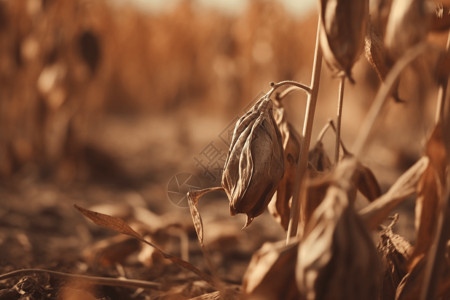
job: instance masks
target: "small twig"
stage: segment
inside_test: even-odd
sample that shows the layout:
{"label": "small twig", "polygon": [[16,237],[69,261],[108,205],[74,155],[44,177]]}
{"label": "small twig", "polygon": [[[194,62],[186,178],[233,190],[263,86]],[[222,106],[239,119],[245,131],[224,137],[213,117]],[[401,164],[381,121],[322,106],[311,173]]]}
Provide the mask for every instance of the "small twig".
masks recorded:
{"label": "small twig", "polygon": [[[446,78],[446,79],[441,82],[440,82],[439,86],[437,102],[437,106],[436,110],[435,121],[436,124],[443,120],[444,116],[444,110],[446,94],[448,82],[448,78]],[[446,50],[447,54],[450,48],[450,30],[447,39]]]}
{"label": "small twig", "polygon": [[34,274],[48,274],[60,279],[67,280],[75,280],[80,282],[84,282],[91,285],[114,286],[119,287],[136,288],[153,289],[157,289],[161,287],[161,284],[153,282],[140,280],[127,279],[102,277],[82,275],[66,273],[62,272],[43,269],[21,269],[0,275],[0,281],[8,279],[13,277],[24,276],[28,276]]}
{"label": "small twig", "polygon": [[339,160],[339,153],[341,137],[341,128],[342,114],[343,98],[345,81],[345,77],[344,76],[340,78],[339,91],[338,99],[337,114],[336,132],[335,153],[335,164],[336,166]]}
{"label": "small twig", "polygon": [[384,104],[391,93],[397,79],[403,70],[413,61],[426,50],[430,48],[426,43],[421,43],[406,52],[404,56],[399,59],[389,73],[380,88],[371,107],[363,124],[354,145],[354,153],[356,157],[359,157],[368,138],[372,128]]}
{"label": "small twig", "polygon": [[304,179],[308,165],[308,155],[310,144],[313,124],[319,87],[322,62],[322,55],[319,43],[320,29],[320,17],[319,15],[317,29],[315,50],[311,83],[310,93],[308,95],[306,110],[307,113],[304,121],[303,130],[303,138],[296,171],[294,192],[293,195],[288,229],[287,234],[286,243],[289,244],[291,237],[297,236],[297,232],[300,214],[300,207],[299,203],[300,189],[301,184]]}
{"label": "small twig", "polygon": [[304,91],[309,95],[312,91],[310,87],[296,81],[286,80],[288,81],[282,81],[277,83],[271,82],[270,85],[272,87],[267,94],[268,97],[272,97],[271,96],[276,89],[285,85],[290,85],[296,88],[300,89]]}
{"label": "small twig", "polygon": [[275,99],[280,102],[289,94],[294,91],[298,90],[302,90],[306,92],[307,93],[309,93],[310,92],[306,90],[298,87],[299,86],[292,86],[285,89],[285,90],[281,92],[277,92],[275,96]]}

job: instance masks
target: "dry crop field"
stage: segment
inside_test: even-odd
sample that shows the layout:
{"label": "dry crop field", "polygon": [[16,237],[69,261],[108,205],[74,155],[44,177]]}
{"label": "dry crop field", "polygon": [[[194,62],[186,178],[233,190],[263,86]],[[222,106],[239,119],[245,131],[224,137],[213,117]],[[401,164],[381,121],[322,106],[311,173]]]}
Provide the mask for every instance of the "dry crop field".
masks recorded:
{"label": "dry crop field", "polygon": [[450,67],[450,1],[412,0],[318,0],[314,9],[299,16],[289,13],[279,1],[252,0],[239,14],[228,14],[184,0],[161,12],[141,10],[136,6],[101,0],[0,0],[0,299],[350,299],[450,299],[450,107],[447,90]]}

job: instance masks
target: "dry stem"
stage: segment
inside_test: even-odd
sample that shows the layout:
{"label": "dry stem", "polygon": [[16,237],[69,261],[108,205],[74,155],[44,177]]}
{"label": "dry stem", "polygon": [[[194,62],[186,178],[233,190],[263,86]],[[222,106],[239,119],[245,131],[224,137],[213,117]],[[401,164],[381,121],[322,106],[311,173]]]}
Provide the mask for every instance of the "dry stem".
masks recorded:
{"label": "dry stem", "polygon": [[341,137],[341,128],[342,114],[343,98],[345,81],[345,77],[341,77],[339,87],[338,103],[337,110],[337,115],[336,132],[335,153],[335,164],[337,165],[339,158],[340,143]]}
{"label": "dry stem", "polygon": [[299,199],[301,182],[303,181],[307,169],[308,161],[308,152],[310,144],[315,111],[319,87],[322,61],[322,55],[319,44],[320,26],[320,15],[318,21],[315,50],[313,67],[311,85],[311,93],[308,94],[307,105],[306,110],[307,114],[304,121],[303,132],[303,138],[297,166],[294,191],[290,213],[289,223],[286,241],[287,245],[290,241],[290,237],[296,237],[300,214],[299,205]]}
{"label": "dry stem", "polygon": [[[439,86],[437,104],[435,119],[435,122],[438,123],[443,120],[444,115],[443,117],[445,103],[446,93],[448,82],[448,77],[447,79],[442,81]],[[448,52],[450,47],[450,30],[449,33],[446,46],[446,52]]]}
{"label": "dry stem", "polygon": [[84,282],[91,285],[114,286],[119,287],[136,288],[153,289],[157,289],[161,287],[161,284],[153,282],[140,280],[113,278],[92,276],[73,274],[49,270],[43,269],[21,269],[0,275],[0,281],[10,278],[20,276],[25,276],[35,274],[49,274],[57,278],[65,280],[74,280]]}
{"label": "dry stem", "polygon": [[420,43],[411,49],[402,57],[398,60],[387,76],[385,81],[382,84],[379,90],[363,124],[354,145],[354,155],[359,158],[371,131],[372,128],[384,104],[390,95],[394,87],[395,82],[403,70],[413,61],[429,47],[426,43]]}

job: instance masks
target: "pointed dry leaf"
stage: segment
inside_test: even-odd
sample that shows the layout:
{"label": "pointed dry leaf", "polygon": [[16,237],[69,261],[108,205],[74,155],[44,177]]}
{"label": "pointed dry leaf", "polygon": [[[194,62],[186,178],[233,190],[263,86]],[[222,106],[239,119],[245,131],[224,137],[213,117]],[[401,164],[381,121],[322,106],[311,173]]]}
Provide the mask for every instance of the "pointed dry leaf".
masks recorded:
{"label": "pointed dry leaf", "polygon": [[354,176],[355,176],[354,181],[358,190],[371,202],[377,198],[381,195],[381,189],[375,176],[371,170],[367,167],[358,162],[358,166]]}
{"label": "pointed dry leaf", "polygon": [[368,18],[368,12],[369,0],[356,0],[352,1],[344,0],[320,0],[321,25],[320,44],[325,60],[332,70],[340,75],[346,75],[352,82],[351,70],[355,62],[358,58],[364,47],[364,39],[366,31],[366,25]]}
{"label": "pointed dry leaf", "polygon": [[265,210],[277,188],[284,174],[284,162],[282,140],[280,132],[275,122],[273,115],[273,104],[271,99],[266,94],[242,117],[237,121],[232,140],[225,164],[222,179],[222,185],[227,195],[230,202],[230,211],[231,215],[239,213],[243,213],[247,214],[247,221],[244,227],[248,226],[254,218],[260,215]]}
{"label": "pointed dry leaf", "polygon": [[369,229],[373,230],[374,229],[387,218],[391,211],[401,203],[405,199],[413,194],[416,190],[416,186],[429,164],[429,160],[427,157],[423,157],[414,164],[414,165],[403,174],[397,180],[385,194],[375,200],[359,212],[360,215]]}
{"label": "pointed dry leaf", "polygon": [[253,254],[252,258],[243,278],[243,290],[248,299],[282,299],[291,300],[299,299],[299,293],[295,281],[295,267],[297,258],[298,244],[298,240],[286,245],[284,241],[275,243],[265,243],[257,252]]}
{"label": "pointed dry leaf", "polygon": [[164,256],[164,258],[168,259],[174,263],[194,273],[207,282],[213,286],[215,286],[215,282],[211,276],[201,271],[193,265],[177,257],[172,255],[165,252],[159,247],[153,243],[146,240],[139,234],[130,227],[126,222],[119,218],[96,212],[85,209],[75,204],[74,203],[74,207],[81,212],[84,216],[88,218],[96,224],[102,227],[104,227],[123,234],[131,236],[148,245],[154,248]]}
{"label": "pointed dry leaf", "polygon": [[352,203],[354,199],[349,198],[349,190],[352,186],[351,179],[357,166],[356,159],[344,159],[338,166],[335,172],[341,175],[339,181],[333,182],[327,191],[326,197],[314,212],[310,221],[307,225],[306,232],[299,245],[296,273],[297,284],[305,299],[377,299],[377,292],[379,277],[379,263],[375,246],[372,241],[370,235],[354,210]]}
{"label": "pointed dry leaf", "polygon": [[88,218],[97,225],[103,227],[107,228],[120,233],[134,237],[140,240],[143,240],[142,236],[132,229],[126,222],[119,218],[100,213],[85,209],[75,204],[74,203],[74,207],[81,212],[84,216]]}
{"label": "pointed dry leaf", "polygon": [[416,208],[415,210],[416,216],[415,223],[417,235],[415,248],[413,257],[417,257],[427,252],[432,242],[435,232],[439,213],[443,195],[443,189],[446,181],[447,157],[445,146],[443,140],[442,126],[437,124],[432,133],[427,143],[426,150],[426,155],[430,158],[430,163],[420,180],[417,190]]}
{"label": "pointed dry leaf", "polygon": [[428,17],[423,0],[394,0],[391,7],[391,11],[388,19],[384,41],[390,61],[394,62],[415,45],[416,45],[425,40],[428,30]]}
{"label": "pointed dry leaf", "polygon": [[187,193],[187,197],[191,215],[193,222],[194,227],[200,244],[203,248],[204,245],[203,240],[203,222],[200,214],[197,207],[199,198],[206,194],[210,192],[221,190],[224,188],[220,187],[214,187],[212,188],[208,188],[201,190],[191,191]]}
{"label": "pointed dry leaf", "polygon": [[297,164],[299,156],[301,144],[301,136],[290,123],[287,122],[285,110],[282,106],[274,110],[274,118],[281,133],[284,153],[284,160],[285,172],[274,196],[268,206],[269,211],[278,223],[287,231],[288,228],[290,213],[290,204],[294,189]]}

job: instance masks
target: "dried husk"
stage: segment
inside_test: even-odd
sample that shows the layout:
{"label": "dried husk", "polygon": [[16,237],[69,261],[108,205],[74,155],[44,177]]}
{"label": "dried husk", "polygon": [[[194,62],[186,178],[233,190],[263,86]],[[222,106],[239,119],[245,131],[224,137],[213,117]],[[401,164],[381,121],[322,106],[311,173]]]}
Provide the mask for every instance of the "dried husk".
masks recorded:
{"label": "dried husk", "polygon": [[230,202],[230,212],[232,216],[238,213],[245,213],[247,216],[247,221],[244,227],[248,226],[254,218],[262,213],[268,205],[280,182],[284,174],[284,157],[281,134],[275,122],[272,111],[273,107],[272,100],[267,96],[263,96],[244,116],[240,118],[236,124],[232,140],[226,160],[222,177],[222,185],[227,195]]}
{"label": "dried husk", "polygon": [[358,164],[355,159],[350,158],[342,161],[336,169],[342,176],[329,187],[325,198],[314,212],[312,217],[306,228],[306,233],[300,242],[296,270],[297,284],[305,299],[377,299],[377,291],[379,279],[379,262],[375,246],[365,226],[360,220],[353,207],[354,195],[350,190],[352,185],[351,181]]}
{"label": "dried husk", "polygon": [[392,4],[391,9],[386,28],[386,32],[384,41],[388,54],[389,59],[394,62],[404,54],[408,50],[414,46],[425,40],[428,30],[428,14],[425,7],[424,0],[394,0]]}
{"label": "dried husk", "polygon": [[377,249],[383,261],[384,271],[383,279],[381,289],[382,290],[381,299],[395,299],[396,290],[401,281],[408,272],[408,264],[412,251],[412,247],[409,242],[399,235],[394,233],[392,230],[395,220],[390,225],[382,230],[380,234],[380,241],[377,247]]}
{"label": "dried husk", "polygon": [[284,153],[284,160],[285,172],[283,178],[279,184],[273,199],[268,206],[268,210],[278,223],[286,230],[288,229],[291,201],[295,184],[295,178],[301,143],[301,136],[288,121],[287,123],[285,109],[282,107],[278,107],[274,112],[275,120],[281,133]]}
{"label": "dried husk", "polygon": [[358,58],[364,47],[364,39],[366,31],[366,25],[368,18],[368,14],[369,0],[320,0],[321,25],[320,44],[325,60],[331,69],[339,76],[345,75],[353,82],[351,74],[351,70],[355,62]]}
{"label": "dried husk", "polygon": [[282,241],[275,243],[265,243],[253,256],[243,278],[243,291],[246,296],[245,299],[254,299],[263,300],[282,299],[291,300],[299,299],[300,295],[295,282],[295,267],[297,259],[298,241],[294,241],[287,245]]}

